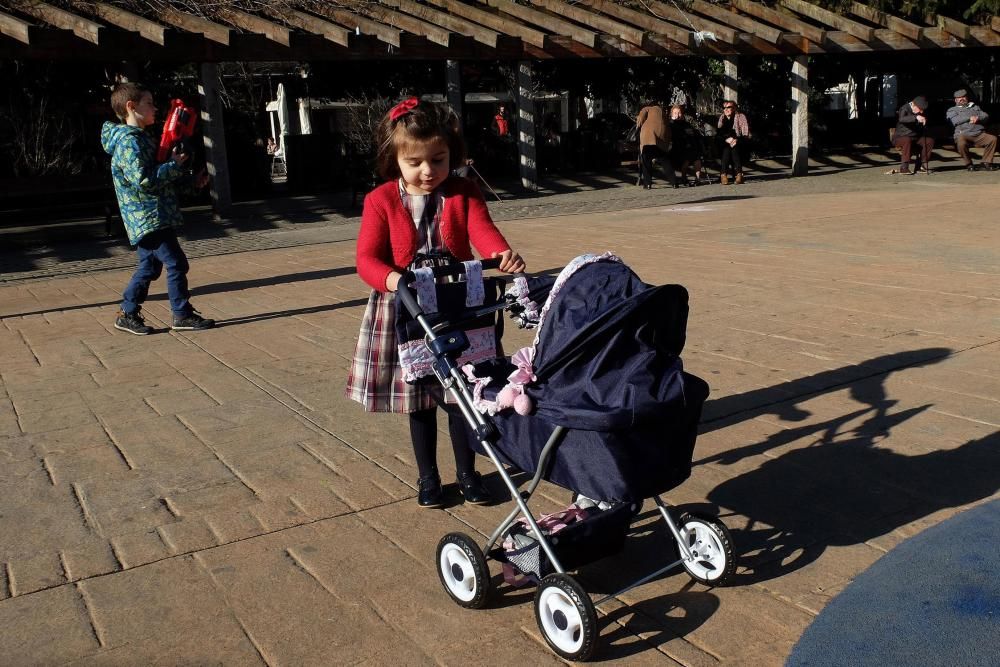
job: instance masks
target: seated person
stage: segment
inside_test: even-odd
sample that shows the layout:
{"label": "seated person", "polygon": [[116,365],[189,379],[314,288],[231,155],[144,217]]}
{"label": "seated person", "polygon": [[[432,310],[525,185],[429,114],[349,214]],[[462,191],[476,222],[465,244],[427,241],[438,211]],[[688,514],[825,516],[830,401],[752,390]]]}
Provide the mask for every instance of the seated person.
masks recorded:
{"label": "seated person", "polygon": [[[901,159],[899,170],[894,169],[889,172],[910,175],[922,170],[926,173],[930,173],[929,163],[934,144],[934,139],[926,134],[927,126],[927,117],[925,113],[928,105],[927,99],[922,96],[918,96],[897,111],[898,120],[893,139],[893,145],[900,149]],[[920,146],[914,171],[910,171],[909,166],[914,144]]]}
{"label": "seated person", "polygon": [[948,119],[954,127],[954,136],[957,150],[966,168],[970,171],[976,170],[970,151],[970,146],[984,149],[980,167],[988,171],[993,169],[993,158],[997,144],[997,137],[985,131],[984,124],[989,118],[988,114],[977,105],[969,101],[968,92],[964,89],[960,89],[954,92],[955,105],[947,110],[946,114]]}

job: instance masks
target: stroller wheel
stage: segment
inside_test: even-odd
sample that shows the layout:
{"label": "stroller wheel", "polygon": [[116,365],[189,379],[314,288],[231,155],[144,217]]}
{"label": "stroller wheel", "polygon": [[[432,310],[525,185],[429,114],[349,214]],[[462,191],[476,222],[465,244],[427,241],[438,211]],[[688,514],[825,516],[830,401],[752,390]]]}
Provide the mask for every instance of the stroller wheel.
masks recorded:
{"label": "stroller wheel", "polygon": [[449,533],[440,540],[437,550],[438,573],[443,586],[452,599],[461,607],[478,609],[484,607],[488,596],[491,582],[487,563],[481,549],[473,539],[462,533]]}
{"label": "stroller wheel", "polygon": [[591,598],[573,578],[567,575],[555,573],[544,577],[535,595],[535,607],[536,621],[547,643],[557,654],[566,659],[580,661],[587,660],[592,654],[596,646],[597,628],[596,614]]}
{"label": "stroller wheel", "polygon": [[685,513],[679,520],[679,531],[692,555],[692,560],[683,562],[683,566],[691,577],[702,584],[716,587],[725,585],[735,570],[735,554],[733,549],[731,536],[726,526],[716,518],[701,515]]}

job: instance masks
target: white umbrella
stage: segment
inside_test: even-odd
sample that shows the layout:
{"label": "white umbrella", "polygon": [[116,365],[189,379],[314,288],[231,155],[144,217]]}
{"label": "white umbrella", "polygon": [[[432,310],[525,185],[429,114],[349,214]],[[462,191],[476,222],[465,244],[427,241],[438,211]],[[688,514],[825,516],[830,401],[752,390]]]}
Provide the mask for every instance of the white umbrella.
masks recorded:
{"label": "white umbrella", "polygon": [[280,133],[282,136],[279,147],[283,150],[285,146],[284,136],[289,134],[289,111],[284,87],[282,83],[279,83],[277,89],[277,109]]}
{"label": "white umbrella", "polygon": [[299,117],[301,134],[311,134],[311,117],[310,119],[311,110],[310,101],[306,98],[298,99],[299,109]]}

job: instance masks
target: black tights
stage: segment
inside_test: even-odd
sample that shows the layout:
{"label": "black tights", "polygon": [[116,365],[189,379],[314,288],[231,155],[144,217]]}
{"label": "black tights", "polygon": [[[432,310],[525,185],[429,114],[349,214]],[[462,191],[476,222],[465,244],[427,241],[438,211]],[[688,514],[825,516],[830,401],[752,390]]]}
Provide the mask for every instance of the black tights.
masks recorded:
{"label": "black tights", "polygon": [[[436,407],[408,414],[413,449],[420,478],[438,474],[436,460],[437,430]],[[461,475],[473,472],[475,463],[475,453],[469,445],[469,439],[472,435],[461,414],[449,413],[448,417],[449,429],[453,447],[457,473]]]}

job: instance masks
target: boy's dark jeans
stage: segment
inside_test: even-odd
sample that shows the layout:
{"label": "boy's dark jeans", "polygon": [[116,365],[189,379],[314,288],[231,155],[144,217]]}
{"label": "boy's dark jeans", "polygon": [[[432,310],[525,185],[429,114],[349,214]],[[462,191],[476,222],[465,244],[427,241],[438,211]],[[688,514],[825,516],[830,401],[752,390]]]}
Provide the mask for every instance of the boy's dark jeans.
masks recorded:
{"label": "boy's dark jeans", "polygon": [[135,313],[146,299],[150,283],[161,275],[162,269],[166,266],[167,274],[167,288],[171,309],[175,318],[183,318],[191,314],[192,308],[189,302],[190,294],[186,275],[189,268],[189,263],[179,243],[175,232],[169,228],[149,233],[139,240],[136,247],[138,266],[123,294],[122,310],[128,314]]}

